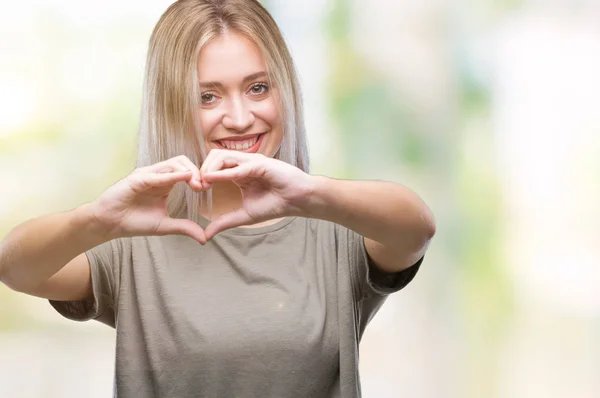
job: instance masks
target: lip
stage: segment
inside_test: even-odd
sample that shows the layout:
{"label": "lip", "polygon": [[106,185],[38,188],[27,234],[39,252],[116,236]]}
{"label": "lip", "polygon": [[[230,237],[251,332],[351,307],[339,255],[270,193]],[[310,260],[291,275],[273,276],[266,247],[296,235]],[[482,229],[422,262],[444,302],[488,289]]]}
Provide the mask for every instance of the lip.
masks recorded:
{"label": "lip", "polygon": [[[234,150],[239,152],[250,153],[256,153],[260,147],[261,144],[266,133],[259,133],[261,134],[254,135],[254,137],[258,135],[258,139],[256,143],[250,147],[244,150],[230,149],[223,146],[217,141],[214,141],[218,148],[223,149],[230,150]],[[245,140],[253,137],[253,135],[242,137],[238,137],[229,139],[227,139],[232,141],[235,140]]]}
{"label": "lip", "polygon": [[218,140],[219,141],[227,140],[228,141],[242,141],[247,140],[251,138],[254,138],[265,133],[256,133],[254,134],[250,134],[242,136],[236,135],[237,136],[224,137]]}

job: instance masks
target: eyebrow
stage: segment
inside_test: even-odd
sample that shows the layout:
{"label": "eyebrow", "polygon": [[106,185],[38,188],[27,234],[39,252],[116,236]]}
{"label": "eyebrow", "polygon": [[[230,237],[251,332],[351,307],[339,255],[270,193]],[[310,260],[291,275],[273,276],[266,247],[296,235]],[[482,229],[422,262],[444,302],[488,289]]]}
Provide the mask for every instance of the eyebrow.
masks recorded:
{"label": "eyebrow", "polygon": [[[242,80],[242,84],[244,84],[249,81],[254,80],[258,78],[265,77],[267,76],[266,72],[262,71],[260,72],[254,73],[247,76]],[[200,82],[199,85],[201,87],[214,87],[223,88],[223,84],[217,81],[210,81],[208,82]]]}

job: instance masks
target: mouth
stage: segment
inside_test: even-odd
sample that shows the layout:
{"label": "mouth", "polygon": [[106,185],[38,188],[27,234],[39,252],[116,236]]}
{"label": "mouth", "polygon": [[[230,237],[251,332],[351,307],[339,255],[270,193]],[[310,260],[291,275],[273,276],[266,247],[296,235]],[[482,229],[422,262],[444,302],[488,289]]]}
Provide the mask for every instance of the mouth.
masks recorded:
{"label": "mouth", "polygon": [[220,149],[234,150],[242,152],[251,153],[257,152],[266,133],[262,133],[254,137],[244,140],[220,140],[214,141]]}

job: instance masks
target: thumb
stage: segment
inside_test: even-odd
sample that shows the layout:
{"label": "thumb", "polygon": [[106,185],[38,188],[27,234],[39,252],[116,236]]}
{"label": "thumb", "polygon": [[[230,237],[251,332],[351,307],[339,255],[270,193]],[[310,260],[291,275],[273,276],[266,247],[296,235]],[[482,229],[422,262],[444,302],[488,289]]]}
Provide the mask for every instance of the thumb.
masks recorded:
{"label": "thumb", "polygon": [[205,236],[206,240],[210,240],[213,237],[220,232],[230,228],[253,223],[254,221],[243,208],[241,208],[236,210],[222,215],[210,222],[206,228],[205,232]]}
{"label": "thumb", "polygon": [[179,234],[190,236],[204,246],[207,240],[206,237],[205,232],[201,226],[194,222],[188,219],[179,219],[167,217],[162,219],[156,232],[158,235]]}

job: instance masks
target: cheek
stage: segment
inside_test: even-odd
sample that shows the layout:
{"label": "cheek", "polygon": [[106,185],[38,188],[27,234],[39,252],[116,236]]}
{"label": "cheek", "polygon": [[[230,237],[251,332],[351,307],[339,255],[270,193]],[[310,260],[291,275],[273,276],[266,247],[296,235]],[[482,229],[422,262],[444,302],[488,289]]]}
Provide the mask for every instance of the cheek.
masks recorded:
{"label": "cheek", "polygon": [[214,109],[201,109],[198,114],[201,128],[204,135],[205,139],[209,139],[214,132],[216,127],[219,123],[220,119],[219,112]]}
{"label": "cheek", "polygon": [[257,108],[256,115],[258,116],[267,123],[272,127],[270,128],[275,128],[279,126],[280,122],[279,121],[279,111],[275,100],[270,99],[268,100],[262,101],[259,108]]}

